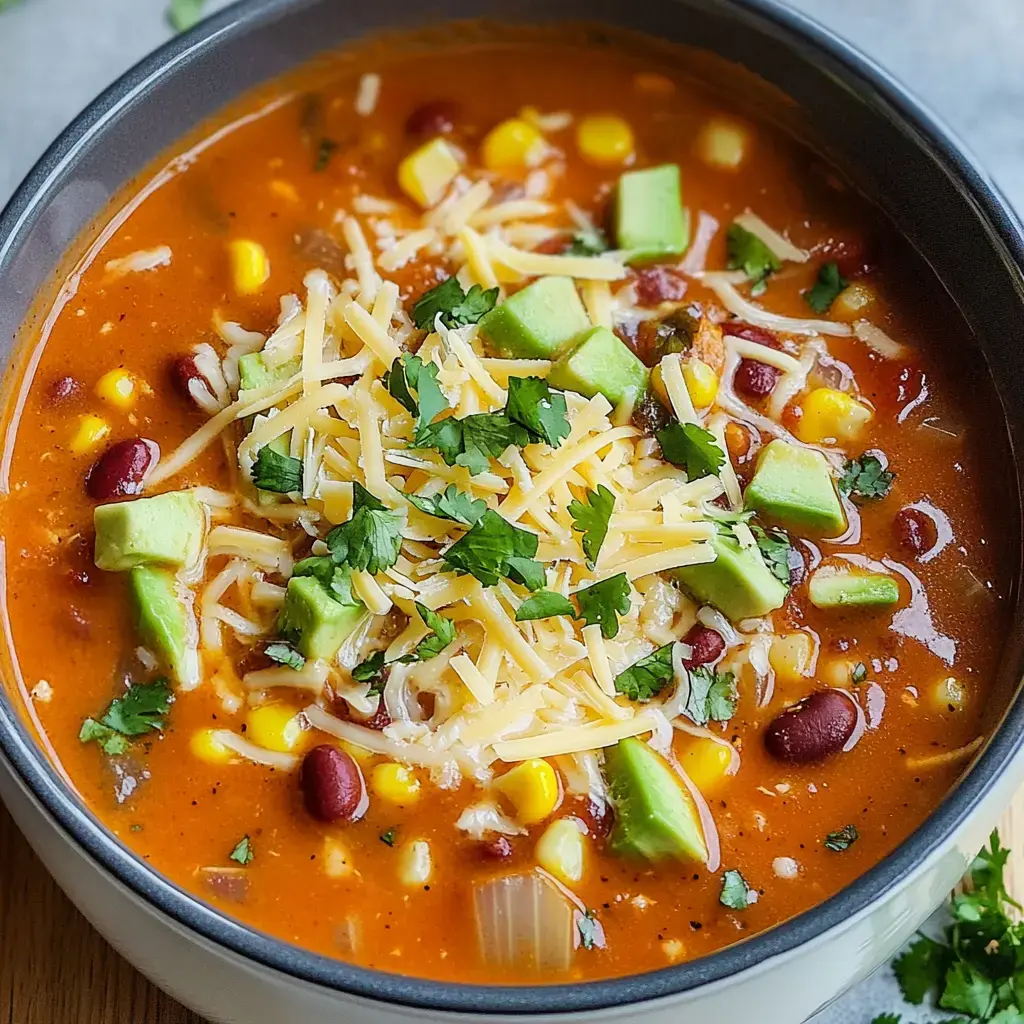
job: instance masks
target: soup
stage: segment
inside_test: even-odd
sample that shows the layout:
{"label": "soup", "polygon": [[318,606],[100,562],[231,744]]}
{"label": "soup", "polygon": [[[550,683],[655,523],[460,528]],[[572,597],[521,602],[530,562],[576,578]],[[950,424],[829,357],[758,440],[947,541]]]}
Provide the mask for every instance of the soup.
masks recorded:
{"label": "soup", "polygon": [[378,969],[458,981],[523,983],[622,976],[705,955],[816,905],[887,855],[937,804],[981,744],[1011,565],[976,428],[983,385],[966,389],[967,331],[926,269],[828,165],[766,121],[683,76],[665,51],[570,31],[390,41],[328,59],[244,102],[143,178],[111,209],[42,325],[26,328],[32,357],[11,412],[8,489],[0,509],[6,546],[6,608],[26,707],[55,762],[107,828],[157,870],[230,915],[292,943]]}

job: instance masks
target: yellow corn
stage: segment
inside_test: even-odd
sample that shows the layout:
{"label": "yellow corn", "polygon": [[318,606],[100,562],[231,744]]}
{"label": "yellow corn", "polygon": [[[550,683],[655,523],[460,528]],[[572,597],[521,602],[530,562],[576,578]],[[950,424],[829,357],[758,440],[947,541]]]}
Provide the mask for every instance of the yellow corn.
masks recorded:
{"label": "yellow corn", "polygon": [[73,454],[84,454],[96,448],[110,433],[110,427],[103,419],[91,414],[86,414],[79,417],[78,425],[69,445]]}
{"label": "yellow corn", "polygon": [[435,138],[404,158],[398,168],[398,182],[403,191],[420,206],[426,209],[434,206],[442,199],[448,186],[459,172],[459,161],[451,148],[442,138]]}
{"label": "yellow corn", "polygon": [[697,140],[697,153],[703,161],[716,169],[735,171],[745,159],[748,139],[747,131],[741,124],[725,118],[713,118],[702,127]]}
{"label": "yellow corn", "polygon": [[595,115],[583,118],[578,124],[576,136],[577,147],[585,160],[598,166],[620,166],[627,162],[634,154],[634,137],[630,125],[621,118],[609,115]]}
{"label": "yellow corn", "polygon": [[837,319],[845,321],[852,321],[865,317],[869,309],[876,299],[876,294],[870,286],[859,282],[855,282],[847,286],[836,298],[830,310],[830,315]]}
{"label": "yellow corn", "polygon": [[696,409],[702,409],[711,406],[717,395],[719,383],[718,377],[713,368],[701,360],[693,359],[683,365],[682,372],[690,396]]}
{"label": "yellow corn", "polygon": [[432,872],[432,859],[429,844],[424,840],[416,840],[402,845],[398,855],[398,876],[402,884],[411,887],[419,887],[429,882]]}
{"label": "yellow corn", "polygon": [[834,658],[823,664],[819,664],[818,670],[816,674],[820,681],[830,686],[838,688],[849,688],[853,682],[853,675],[858,665],[858,661],[845,658]]}
{"label": "yellow corn", "polygon": [[691,743],[682,759],[684,771],[701,793],[707,795],[718,789],[728,778],[728,770],[733,760],[732,752],[729,747],[709,739],[697,738]]}
{"label": "yellow corn", "polygon": [[304,739],[304,730],[301,728],[295,707],[282,703],[271,703],[252,708],[248,713],[246,719],[246,736],[254,743],[267,749],[284,753],[290,753],[296,751]]}
{"label": "yellow corn", "polygon": [[337,879],[346,878],[356,874],[351,853],[346,845],[339,839],[330,835],[324,841],[321,862],[322,868],[329,878]]}
{"label": "yellow corn", "polygon": [[95,390],[97,396],[115,407],[126,411],[134,405],[137,395],[135,378],[123,368],[117,368],[103,375],[97,383]]}
{"label": "yellow corn", "polygon": [[217,740],[215,736],[215,730],[208,728],[195,731],[190,740],[190,749],[194,756],[203,761],[212,764],[225,764],[231,761],[234,756],[233,752]]}
{"label": "yellow corn", "polygon": [[295,187],[292,183],[282,179],[272,179],[269,184],[270,191],[279,198],[291,203],[298,203],[300,198],[298,193]]}
{"label": "yellow corn", "polygon": [[955,677],[950,676],[941,680],[931,688],[930,694],[933,706],[944,713],[953,713],[963,710],[967,696],[966,689],[962,682]]}
{"label": "yellow corn", "polygon": [[243,296],[252,295],[259,292],[270,276],[270,264],[265,249],[257,242],[246,239],[239,239],[228,243],[228,249],[234,286],[237,293]]}
{"label": "yellow corn", "polygon": [[769,660],[779,682],[786,683],[796,683],[809,675],[813,653],[813,643],[808,633],[796,632],[773,637],[769,653]]}
{"label": "yellow corn", "polygon": [[538,864],[561,881],[567,884],[577,883],[583,878],[585,854],[585,840],[577,822],[569,817],[553,821],[543,833],[535,848],[535,856]]}
{"label": "yellow corn", "polygon": [[371,787],[374,793],[382,799],[395,804],[407,806],[416,802],[420,795],[420,783],[411,769],[406,766],[392,762],[388,762],[377,765],[373,770],[371,777]]}
{"label": "yellow corn", "polygon": [[547,148],[544,138],[534,126],[519,118],[512,118],[501,123],[491,130],[484,139],[481,148],[481,156],[484,166],[491,170],[518,170],[537,166],[545,157]]}
{"label": "yellow corn", "polygon": [[554,769],[544,760],[535,758],[522,762],[494,782],[494,786],[514,807],[519,821],[525,825],[537,823],[548,817],[555,809],[559,800],[559,785]]}
{"label": "yellow corn", "polygon": [[795,432],[798,438],[806,443],[841,442],[853,440],[872,416],[872,411],[845,393],[829,388],[817,388],[809,393],[801,402],[802,416],[797,422]]}

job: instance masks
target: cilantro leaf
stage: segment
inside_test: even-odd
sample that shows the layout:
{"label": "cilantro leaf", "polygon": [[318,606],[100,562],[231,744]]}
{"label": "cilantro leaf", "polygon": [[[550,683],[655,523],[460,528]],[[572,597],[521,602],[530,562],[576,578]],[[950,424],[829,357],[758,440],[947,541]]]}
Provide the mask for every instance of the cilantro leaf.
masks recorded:
{"label": "cilantro leaf", "polygon": [[738,870],[726,870],[723,875],[719,902],[725,907],[735,910],[745,910],[749,904],[748,892],[749,887],[741,874]]}
{"label": "cilantro leaf", "polygon": [[574,915],[579,938],[579,943],[585,950],[591,950],[602,945],[602,930],[596,919],[596,915],[593,910],[587,909],[586,913],[578,912]]}
{"label": "cilantro leaf", "polygon": [[930,992],[938,992],[941,988],[951,957],[951,951],[940,943],[926,936],[922,936],[910,946],[908,950],[895,959],[893,966],[903,997],[909,1004],[920,1005]]}
{"label": "cilantro leaf", "polygon": [[673,676],[672,655],[674,643],[669,643],[619,673],[614,680],[615,690],[633,701],[648,701],[661,692]]}
{"label": "cilantro leaf", "polygon": [[456,634],[456,627],[454,622],[438,614],[417,601],[416,608],[423,622],[432,632],[419,642],[409,660],[425,661],[429,660],[441,653],[446,647],[454,641]]}
{"label": "cilantro leaf", "polygon": [[368,693],[373,694],[382,692],[386,677],[385,655],[383,650],[375,652],[352,669],[352,679],[357,682],[367,682],[371,683]]}
{"label": "cilantro leaf", "polygon": [[448,466],[456,465],[456,460],[463,451],[463,433],[461,421],[454,417],[448,417],[426,427],[416,435],[410,447],[417,449],[433,449],[439,453]]}
{"label": "cilantro leaf", "polygon": [[[318,579],[332,597],[343,604],[355,604],[351,588],[351,569],[346,565],[338,565],[332,556],[310,556],[296,563],[293,569],[293,576],[312,576]],[[347,541],[344,549],[347,556]]]}
{"label": "cilantro leaf", "polygon": [[657,432],[656,436],[666,461],[685,469],[690,481],[719,473],[725,461],[725,455],[712,434],[695,423],[682,424],[673,422]]}
{"label": "cilantro leaf", "polygon": [[888,495],[895,479],[895,473],[884,468],[882,461],[875,455],[867,453],[856,460],[847,460],[837,486],[841,493],[852,498],[869,500],[883,498]]}
{"label": "cilantro leaf", "polygon": [[859,832],[855,825],[849,823],[838,830],[828,833],[823,844],[826,849],[835,852],[845,852],[859,837]]}
{"label": "cilantro leaf", "polygon": [[511,444],[521,448],[529,443],[529,436],[525,428],[513,423],[505,413],[480,413],[467,416],[458,421],[462,428],[462,453],[456,456],[455,462],[468,468],[473,476],[490,468],[490,458],[498,458]]}
{"label": "cilantro leaf", "polygon": [[393,566],[398,558],[402,542],[401,530],[404,520],[402,514],[389,509],[355,480],[353,486],[353,514],[349,520],[333,528],[324,539],[336,564],[346,564],[354,570],[364,570],[374,575]]}
{"label": "cilantro leaf", "polygon": [[730,672],[718,672],[705,666],[699,666],[689,671],[690,690],[683,712],[697,725],[706,726],[709,721],[728,721],[735,712],[738,696],[734,674]]}
{"label": "cilantro leaf", "polygon": [[619,630],[618,615],[625,615],[630,609],[630,585],[625,572],[616,575],[577,591],[574,594],[579,606],[579,617],[584,619],[586,625],[600,624],[602,635],[607,639],[615,638]]}
{"label": "cilantro leaf", "polygon": [[531,558],[513,556],[508,559],[508,567],[505,575],[514,582],[524,586],[531,591],[536,591],[546,586],[546,573],[542,563]]}
{"label": "cilantro leaf", "polygon": [[397,828],[392,827],[379,834],[380,841],[389,847],[393,847],[397,836]]}
{"label": "cilantro leaf", "polygon": [[544,379],[537,377],[510,377],[508,381],[508,394],[505,413],[510,420],[526,429],[532,442],[545,443],[554,448],[560,447],[562,440],[570,434],[565,397],[561,393],[552,391]]}
{"label": "cilantro leaf", "polygon": [[83,721],[78,737],[81,743],[96,742],[107,755],[118,756],[127,752],[130,747],[130,742],[128,738],[92,718],[87,718]]}
{"label": "cilantro leaf", "polygon": [[486,503],[481,499],[474,499],[459,491],[454,484],[449,484],[442,494],[426,497],[408,494],[404,495],[415,507],[426,514],[471,526],[477,522],[487,509]]}
{"label": "cilantro leaf", "polygon": [[274,493],[283,493],[298,492],[302,490],[302,461],[276,451],[268,444],[258,450],[252,470],[253,483],[259,489]]}
{"label": "cilantro leaf", "polygon": [[752,528],[757,544],[766,564],[773,575],[788,587],[790,583],[791,561],[795,554],[786,533],[780,529],[772,529],[768,531],[756,526]]}
{"label": "cilantro leaf", "polygon": [[496,585],[503,576],[509,575],[510,559],[531,559],[536,554],[539,542],[537,535],[513,526],[492,510],[487,510],[468,532],[447,550],[443,556],[447,568],[455,571],[472,575],[486,587]]}
{"label": "cilantro leaf", "polygon": [[123,735],[130,736],[140,735],[153,730],[161,730],[174,698],[167,680],[162,678],[148,684],[133,684],[123,696],[113,700],[100,720],[102,724]]}
{"label": "cilantro leaf", "polygon": [[752,294],[760,294],[764,289],[767,276],[781,268],[781,262],[761,239],[738,224],[733,223],[727,231],[727,268],[732,269],[742,269],[756,289]]}
{"label": "cilantro leaf", "polygon": [[939,1006],[981,1018],[987,1018],[993,1008],[994,990],[993,982],[971,964],[960,959],[947,972],[945,978],[945,986],[939,1000]]}
{"label": "cilantro leaf", "polygon": [[836,262],[829,262],[820,267],[815,284],[802,294],[810,307],[818,314],[824,314],[828,312],[838,295],[850,284],[840,273]]}
{"label": "cilantro leaf", "polygon": [[[203,18],[203,10],[206,0],[170,0],[166,14],[167,19],[172,28],[178,32],[184,32],[196,25]],[[6,4],[0,4],[1,8]]]}
{"label": "cilantro leaf", "polygon": [[419,329],[432,329],[437,315],[441,314],[442,322],[449,330],[476,323],[495,306],[499,291],[497,287],[485,291],[478,285],[473,285],[467,294],[457,279],[452,277],[425,293],[414,305],[411,316]]}
{"label": "cilantro leaf", "polygon": [[598,228],[582,229],[573,234],[571,244],[565,251],[564,255],[587,256],[596,256],[608,251],[609,247],[608,241],[604,233]]}
{"label": "cilantro leaf", "polygon": [[901,1024],[902,1019],[899,1014],[884,1013],[873,1018],[871,1024]]}
{"label": "cilantro leaf", "polygon": [[557,593],[544,590],[538,590],[522,603],[516,612],[516,621],[526,621],[546,618],[556,616],[567,616],[575,618],[575,608],[569,599]]}
{"label": "cilantro leaf", "polygon": [[305,663],[305,657],[289,644],[284,642],[275,642],[268,645],[264,651],[265,655],[273,661],[286,666],[296,671],[301,670]]}
{"label": "cilantro leaf", "polygon": [[[451,407],[437,383],[438,367],[433,361],[425,362],[417,356],[403,353],[392,365],[382,378],[383,385],[395,400],[416,417],[414,437],[418,438],[430,425],[439,413]],[[410,389],[415,389],[415,397]]]}
{"label": "cilantro leaf", "polygon": [[575,498],[569,503],[568,510],[573,520],[573,530],[582,533],[582,546],[587,559],[587,564],[591,569],[595,568],[600,549],[607,535],[610,518],[614,508],[615,495],[603,485],[598,485],[597,491],[586,491],[586,505]]}
{"label": "cilantro leaf", "polygon": [[254,849],[250,838],[247,833],[236,845],[228,858],[244,866],[252,862],[254,855]]}
{"label": "cilantro leaf", "polygon": [[864,682],[867,677],[868,671],[866,665],[862,662],[857,662],[854,666],[851,673],[851,682],[856,685]]}

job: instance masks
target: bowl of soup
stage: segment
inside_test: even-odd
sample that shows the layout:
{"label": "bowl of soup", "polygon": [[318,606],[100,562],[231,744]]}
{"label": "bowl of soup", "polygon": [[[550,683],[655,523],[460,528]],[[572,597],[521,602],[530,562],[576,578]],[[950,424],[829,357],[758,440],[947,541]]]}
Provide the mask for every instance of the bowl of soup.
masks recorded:
{"label": "bowl of soup", "polygon": [[1020,230],[997,194],[949,138],[876,69],[802,19],[766,3],[535,4],[442,6],[435,24],[399,4],[384,17],[323,2],[267,2],[236,6],[151,57],[83,114],[31,174],[0,221],[0,322],[9,341],[0,532],[4,545],[3,797],[49,869],[98,929],[150,978],[211,1019],[243,1022],[600,1016],[799,1022],[891,955],[951,887],[1020,778],[1019,505],[1013,438],[1019,429]]}

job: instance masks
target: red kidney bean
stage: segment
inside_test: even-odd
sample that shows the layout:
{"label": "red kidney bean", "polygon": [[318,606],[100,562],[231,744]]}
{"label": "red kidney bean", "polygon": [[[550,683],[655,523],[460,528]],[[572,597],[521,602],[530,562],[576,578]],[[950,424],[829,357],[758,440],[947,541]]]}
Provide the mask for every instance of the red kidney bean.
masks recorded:
{"label": "red kidney bean", "polygon": [[734,378],[734,385],[737,390],[752,398],[763,398],[772,392],[781,374],[780,370],[765,363],[753,359],[743,358],[737,368]]}
{"label": "red kidney bean", "polygon": [[405,123],[406,134],[422,137],[452,134],[459,116],[460,108],[453,100],[435,100],[421,105],[411,112]]}
{"label": "red kidney bean", "polygon": [[639,306],[656,306],[663,302],[681,300],[686,292],[687,282],[678,274],[663,266],[653,266],[644,268],[637,273],[634,283]]}
{"label": "red kidney bean", "polygon": [[326,744],[315,747],[307,753],[302,762],[299,780],[306,808],[311,815],[325,822],[356,821],[365,814],[368,804],[368,798],[364,780],[358,765],[350,755],[336,747]]}
{"label": "red kidney bean", "polygon": [[692,648],[691,658],[682,660],[685,666],[690,671],[699,666],[714,662],[721,656],[725,649],[725,642],[723,637],[716,631],[699,623],[693,626],[683,638],[683,642]]}
{"label": "red kidney bean", "polygon": [[192,382],[196,381],[210,393],[211,397],[215,396],[214,390],[209,381],[198,367],[194,355],[181,355],[173,359],[170,365],[170,372],[173,384],[178,392],[185,398],[191,402],[195,402],[191,389]]}
{"label": "red kidney bean", "polygon": [[481,852],[485,858],[493,860],[504,860],[510,858],[513,853],[512,845],[506,837],[499,835],[481,842],[480,846]]}
{"label": "red kidney bean", "polygon": [[140,438],[133,438],[113,444],[90,469],[86,478],[86,491],[94,500],[105,501],[141,493],[144,478],[159,456],[159,449],[155,442]]}
{"label": "red kidney bean", "polygon": [[667,426],[671,419],[670,415],[657,397],[650,392],[646,392],[633,409],[631,420],[632,425],[646,434],[654,435],[660,430]]}
{"label": "red kidney bean", "polygon": [[840,689],[822,689],[813,693],[779,715],[768,725],[764,738],[766,750],[777,759],[794,765],[820,761],[842,750],[857,726],[857,711],[851,698]]}
{"label": "red kidney bean", "polygon": [[79,397],[83,390],[83,384],[72,376],[63,376],[52,381],[49,387],[47,396],[50,404],[55,405],[64,404]]}
{"label": "red kidney bean", "polygon": [[836,263],[841,276],[848,279],[861,277],[870,274],[875,268],[875,262],[866,243],[859,239],[834,242],[826,251],[829,258]]}
{"label": "red kidney bean", "polygon": [[378,731],[382,731],[387,727],[392,724],[392,719],[384,701],[383,696],[379,698],[378,706],[374,714],[363,723],[366,727]]}
{"label": "red kidney bean", "polygon": [[611,831],[614,821],[614,814],[611,804],[603,800],[588,798],[584,809],[580,811],[580,816],[586,825],[590,834],[596,838],[606,837]]}
{"label": "red kidney bean", "polygon": [[777,350],[781,347],[779,341],[773,333],[767,330],[739,320],[731,320],[720,324],[724,335],[736,337],[772,348]]}
{"label": "red kidney bean", "polygon": [[918,509],[908,507],[900,510],[894,518],[893,527],[897,541],[901,547],[919,556],[932,548],[938,539],[935,525],[930,517]]}

